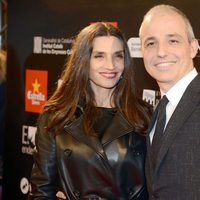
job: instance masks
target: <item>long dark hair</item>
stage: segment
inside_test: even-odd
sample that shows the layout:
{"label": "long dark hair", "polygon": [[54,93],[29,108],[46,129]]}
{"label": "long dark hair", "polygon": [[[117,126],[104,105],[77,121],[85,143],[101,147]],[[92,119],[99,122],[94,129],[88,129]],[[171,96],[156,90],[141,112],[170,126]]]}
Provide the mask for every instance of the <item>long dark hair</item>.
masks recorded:
{"label": "long dark hair", "polygon": [[146,131],[149,121],[148,109],[143,101],[139,100],[136,96],[134,77],[134,69],[132,63],[132,59],[130,56],[126,40],[121,31],[117,28],[107,23],[100,22],[88,26],[81,30],[76,38],[72,48],[72,53],[65,65],[65,68],[61,77],[62,83],[60,87],[59,86],[46,104],[43,112],[48,112],[52,113],[48,126],[49,129],[57,127],[61,130],[65,124],[71,122],[74,118],[75,113],[80,102],[84,106],[83,123],[86,134],[92,133],[92,127],[95,121],[97,115],[97,111],[95,108],[95,97],[90,85],[89,76],[90,60],[93,48],[93,42],[94,38],[104,36],[114,36],[120,40],[124,49],[124,67],[123,77],[116,86],[113,92],[113,98],[115,107],[124,114],[127,119],[134,127],[136,131],[143,133]]}

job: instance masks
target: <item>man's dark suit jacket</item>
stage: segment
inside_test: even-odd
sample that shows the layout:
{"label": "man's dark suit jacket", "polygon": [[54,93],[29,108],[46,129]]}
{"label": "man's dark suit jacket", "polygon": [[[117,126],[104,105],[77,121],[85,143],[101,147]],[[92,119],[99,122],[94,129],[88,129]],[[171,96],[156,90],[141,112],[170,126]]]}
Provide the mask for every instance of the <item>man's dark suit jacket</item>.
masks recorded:
{"label": "man's dark suit jacket", "polygon": [[152,169],[152,162],[150,154],[150,140],[149,135],[147,141],[147,152],[148,150],[146,161],[146,175],[149,193],[149,199],[151,200],[155,199],[164,200],[200,200],[200,77],[199,73],[191,83],[190,83],[176,108],[167,125],[165,130],[162,142],[161,147],[157,155],[156,162],[155,170]]}

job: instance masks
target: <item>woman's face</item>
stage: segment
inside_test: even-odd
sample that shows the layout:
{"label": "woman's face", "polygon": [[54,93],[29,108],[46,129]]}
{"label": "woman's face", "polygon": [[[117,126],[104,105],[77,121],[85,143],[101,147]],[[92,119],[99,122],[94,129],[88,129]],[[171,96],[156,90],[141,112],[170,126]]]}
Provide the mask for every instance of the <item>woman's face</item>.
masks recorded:
{"label": "woman's face", "polygon": [[93,42],[93,50],[91,55],[90,64],[90,70],[89,75],[91,86],[93,90],[94,91],[98,91],[102,89],[111,90],[115,87],[119,80],[123,72],[124,68],[124,49],[122,43],[117,37],[111,36],[103,36],[99,37],[96,37]]}

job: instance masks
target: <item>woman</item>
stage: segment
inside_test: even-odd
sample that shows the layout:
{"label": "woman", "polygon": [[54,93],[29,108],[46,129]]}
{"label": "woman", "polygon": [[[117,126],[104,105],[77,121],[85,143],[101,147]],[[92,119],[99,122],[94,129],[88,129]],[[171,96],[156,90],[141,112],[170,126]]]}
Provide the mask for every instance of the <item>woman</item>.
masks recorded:
{"label": "woman", "polygon": [[58,190],[62,191],[66,199],[73,200],[79,199],[84,200],[106,200],[147,199],[144,172],[144,164],[146,148],[145,141],[145,135],[149,120],[149,109],[145,103],[137,98],[135,94],[134,78],[133,68],[126,41],[119,29],[105,23],[97,23],[84,28],[78,35],[73,46],[71,55],[61,78],[62,82],[61,86],[56,90],[45,106],[43,112],[40,117],[36,137],[36,151],[34,155],[35,162],[31,176],[32,190],[29,196],[29,199],[51,200],[56,199],[55,195]]}

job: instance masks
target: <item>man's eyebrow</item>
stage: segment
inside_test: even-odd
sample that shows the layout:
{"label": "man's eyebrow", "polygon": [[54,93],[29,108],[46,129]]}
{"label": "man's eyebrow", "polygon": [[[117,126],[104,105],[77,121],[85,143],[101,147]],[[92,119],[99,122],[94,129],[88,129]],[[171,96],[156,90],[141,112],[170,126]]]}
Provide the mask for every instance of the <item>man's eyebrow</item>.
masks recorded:
{"label": "man's eyebrow", "polygon": [[179,34],[175,33],[171,33],[166,35],[169,37],[177,37],[181,38],[183,37]]}
{"label": "man's eyebrow", "polygon": [[144,40],[152,40],[156,38],[153,36],[149,36],[151,37],[148,37]]}
{"label": "man's eyebrow", "polygon": [[[165,35],[170,38],[171,37],[176,37],[181,38],[183,37],[179,34],[175,33],[170,33]],[[157,38],[153,36],[148,36],[150,37],[146,37],[144,40],[144,42],[151,40],[155,40]]]}
{"label": "man's eyebrow", "polygon": [[155,37],[153,36],[148,36],[150,37],[146,37],[144,40],[144,44],[145,43],[151,40],[155,40]]}

